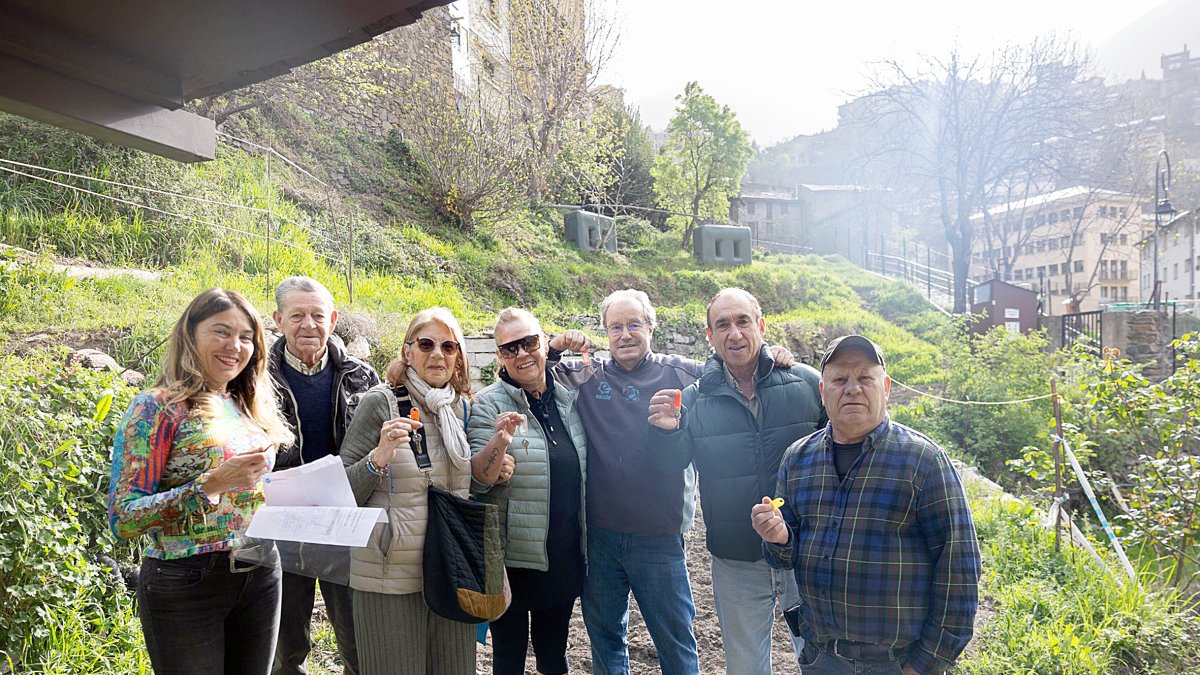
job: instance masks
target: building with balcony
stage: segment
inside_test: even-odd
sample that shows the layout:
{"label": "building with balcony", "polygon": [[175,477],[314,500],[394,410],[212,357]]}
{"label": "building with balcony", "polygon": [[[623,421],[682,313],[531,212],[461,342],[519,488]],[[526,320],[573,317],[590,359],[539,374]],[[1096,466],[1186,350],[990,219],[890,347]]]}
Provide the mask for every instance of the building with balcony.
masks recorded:
{"label": "building with balcony", "polygon": [[1142,296],[1138,281],[1141,257],[1136,244],[1153,228],[1143,219],[1141,204],[1133,194],[1077,186],[1003,204],[974,215],[973,263],[989,270],[994,278],[1037,291],[1042,297],[1043,313],[1050,314],[1096,310],[1107,304],[1140,301]]}

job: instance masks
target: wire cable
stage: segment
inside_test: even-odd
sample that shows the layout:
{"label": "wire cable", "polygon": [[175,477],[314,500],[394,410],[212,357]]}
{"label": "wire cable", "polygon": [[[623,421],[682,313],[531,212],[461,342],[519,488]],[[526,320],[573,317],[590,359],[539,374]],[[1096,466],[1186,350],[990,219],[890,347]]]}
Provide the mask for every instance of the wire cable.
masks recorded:
{"label": "wire cable", "polygon": [[7,172],[88,194],[101,198],[180,219],[198,223],[222,230],[275,242],[297,250],[310,252],[314,255],[338,264],[343,264],[344,260],[337,259],[311,249],[255,232],[241,230],[191,216],[171,212],[155,207],[100,193],[80,187],[27,173],[4,166],[0,166],[0,171]]}
{"label": "wire cable", "polygon": [[959,400],[947,398],[921,391],[896,380],[893,378],[892,383],[922,396],[945,402],[966,405],[1010,405],[1024,403],[1051,398],[1053,394],[1047,394],[1019,399],[1002,401],[973,401]]}

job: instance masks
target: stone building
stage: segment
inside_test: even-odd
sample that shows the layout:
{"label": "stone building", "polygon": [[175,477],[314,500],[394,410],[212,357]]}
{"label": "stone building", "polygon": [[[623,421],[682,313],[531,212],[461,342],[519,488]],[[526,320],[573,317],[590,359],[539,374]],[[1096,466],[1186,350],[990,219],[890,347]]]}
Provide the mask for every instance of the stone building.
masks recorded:
{"label": "stone building", "polygon": [[1043,312],[1047,314],[1094,310],[1108,304],[1140,301],[1138,282],[1140,258],[1135,244],[1147,233],[1138,198],[1126,193],[1077,186],[997,206],[971,217],[976,231],[973,248],[973,262],[990,271],[997,278],[1038,291],[1043,297]]}
{"label": "stone building", "polygon": [[856,185],[799,184],[793,188],[756,183],[743,183],[739,195],[730,199],[730,219],[733,223],[749,227],[756,246],[777,252],[839,254],[860,265],[867,265],[866,253],[881,233],[894,231],[897,217],[886,202],[887,191]]}
{"label": "stone building", "polygon": [[803,246],[804,235],[801,228],[800,205],[794,190],[785,187],[751,183],[743,183],[739,195],[730,198],[730,222],[751,228],[751,236],[756,246],[773,247],[785,252],[788,247]]}

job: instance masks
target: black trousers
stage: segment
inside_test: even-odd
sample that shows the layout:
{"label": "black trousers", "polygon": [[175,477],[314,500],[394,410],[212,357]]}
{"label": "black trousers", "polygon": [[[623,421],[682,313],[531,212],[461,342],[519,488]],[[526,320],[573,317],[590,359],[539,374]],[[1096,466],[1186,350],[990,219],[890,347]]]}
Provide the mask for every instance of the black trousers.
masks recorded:
{"label": "black trousers", "polygon": [[[315,590],[318,580],[307,576],[284,572],[282,582],[282,601],[277,649],[272,673],[279,675],[303,675],[307,673],[305,662],[311,650],[311,620],[315,599]],[[320,587],[326,610],[333,628],[345,675],[356,675],[359,671],[353,623],[352,592],[348,586],[320,579]]]}
{"label": "black trousers", "polygon": [[246,571],[231,572],[227,551],[193,556],[177,560],[143,559],[138,582],[139,614],[146,643],[154,672],[175,675],[268,675],[274,653],[280,606],[280,571],[274,567],[253,567]]}
{"label": "black trousers", "polygon": [[560,675],[568,672],[566,650],[571,619],[575,602],[573,598],[570,602],[544,609],[528,611],[510,610],[490,625],[493,641],[493,675],[524,675],[528,642],[532,641],[537,671],[545,675]]}

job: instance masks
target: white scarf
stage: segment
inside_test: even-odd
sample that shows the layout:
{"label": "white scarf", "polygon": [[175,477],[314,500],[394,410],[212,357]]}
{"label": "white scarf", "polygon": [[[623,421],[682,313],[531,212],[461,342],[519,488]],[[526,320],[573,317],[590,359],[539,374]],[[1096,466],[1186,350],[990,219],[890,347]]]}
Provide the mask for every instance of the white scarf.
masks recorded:
{"label": "white scarf", "polygon": [[408,389],[434,416],[442,442],[452,463],[461,468],[468,464],[472,453],[466,436],[463,422],[459,419],[456,403],[459,397],[457,392],[448,384],[440,388],[433,388],[420,377],[413,368],[409,367],[406,372],[406,384]]}

